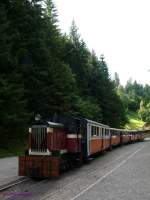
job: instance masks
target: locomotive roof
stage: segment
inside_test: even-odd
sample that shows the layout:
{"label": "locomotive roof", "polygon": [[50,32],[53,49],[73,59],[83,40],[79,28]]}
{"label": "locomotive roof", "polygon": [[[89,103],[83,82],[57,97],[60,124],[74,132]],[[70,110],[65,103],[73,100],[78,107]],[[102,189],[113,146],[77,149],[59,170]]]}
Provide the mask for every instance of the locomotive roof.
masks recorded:
{"label": "locomotive roof", "polygon": [[61,127],[65,126],[61,123],[52,122],[49,120],[38,120],[36,121],[35,121],[31,124],[34,125],[46,125],[50,127]]}
{"label": "locomotive roof", "polygon": [[51,127],[63,127],[64,125],[60,123],[53,122],[49,121],[47,121],[48,125]]}

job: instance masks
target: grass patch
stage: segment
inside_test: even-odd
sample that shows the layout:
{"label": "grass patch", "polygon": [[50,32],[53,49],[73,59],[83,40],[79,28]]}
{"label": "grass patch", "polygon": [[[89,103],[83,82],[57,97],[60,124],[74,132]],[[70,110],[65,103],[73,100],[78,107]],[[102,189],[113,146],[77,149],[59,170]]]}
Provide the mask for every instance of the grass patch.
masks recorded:
{"label": "grass patch", "polygon": [[137,129],[142,128],[145,122],[138,118],[138,114],[137,113],[133,113],[131,112],[127,115],[128,119],[128,122],[125,126],[126,129]]}

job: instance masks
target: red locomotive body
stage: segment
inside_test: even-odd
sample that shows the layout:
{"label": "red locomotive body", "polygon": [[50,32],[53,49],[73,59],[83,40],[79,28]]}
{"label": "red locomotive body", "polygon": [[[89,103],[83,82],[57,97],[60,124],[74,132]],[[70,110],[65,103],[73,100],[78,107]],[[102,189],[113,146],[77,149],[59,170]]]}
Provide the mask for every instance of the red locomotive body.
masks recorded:
{"label": "red locomotive body", "polygon": [[59,169],[61,160],[59,155],[60,155],[67,152],[66,146],[67,142],[66,134],[63,125],[58,123],[48,122],[46,124],[40,123],[35,124],[30,128],[29,129],[29,136],[28,155],[19,157],[19,175],[21,176],[42,177],[46,177],[59,176]]}
{"label": "red locomotive body", "polygon": [[81,152],[81,135],[75,134],[67,134],[67,148],[68,152],[72,153],[76,153]]}

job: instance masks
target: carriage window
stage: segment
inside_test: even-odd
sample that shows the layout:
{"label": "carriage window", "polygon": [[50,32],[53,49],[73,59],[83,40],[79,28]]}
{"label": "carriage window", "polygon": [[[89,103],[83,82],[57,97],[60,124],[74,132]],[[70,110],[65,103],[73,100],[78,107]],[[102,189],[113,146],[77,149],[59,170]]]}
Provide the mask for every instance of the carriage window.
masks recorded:
{"label": "carriage window", "polygon": [[99,128],[99,136],[102,137],[102,128]]}
{"label": "carriage window", "polygon": [[91,136],[95,135],[94,134],[94,128],[95,127],[91,126]]}
{"label": "carriage window", "polygon": [[105,130],[106,129],[102,128],[102,135],[105,136]]}
{"label": "carriage window", "polygon": [[91,136],[96,136],[97,134],[96,133],[97,131],[95,126],[91,126]]}
{"label": "carriage window", "polygon": [[99,136],[99,127],[96,127],[96,135]]}
{"label": "carriage window", "polygon": [[110,130],[106,129],[106,134],[104,135],[108,136],[109,135],[109,131]]}

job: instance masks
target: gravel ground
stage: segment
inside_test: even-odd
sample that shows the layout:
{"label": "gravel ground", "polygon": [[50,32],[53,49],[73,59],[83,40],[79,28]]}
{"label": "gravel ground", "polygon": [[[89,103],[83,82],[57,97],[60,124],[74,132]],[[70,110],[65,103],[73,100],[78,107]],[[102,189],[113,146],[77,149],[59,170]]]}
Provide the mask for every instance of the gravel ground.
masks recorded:
{"label": "gravel ground", "polygon": [[96,159],[83,166],[82,167],[66,173],[60,176],[60,178],[51,180],[43,180],[37,181],[31,179],[27,182],[23,183],[8,190],[4,193],[0,195],[0,199],[6,199],[13,200],[11,199],[44,200],[108,200],[150,200],[150,172],[149,168],[150,164],[150,140],[145,142],[132,144],[133,145],[125,145],[121,147],[117,148],[110,152],[107,152]]}
{"label": "gravel ground", "polygon": [[18,158],[16,157],[10,157],[8,158],[4,158],[0,159],[0,186],[1,186],[10,182],[11,181],[13,181],[19,178],[17,174],[18,174]]}

